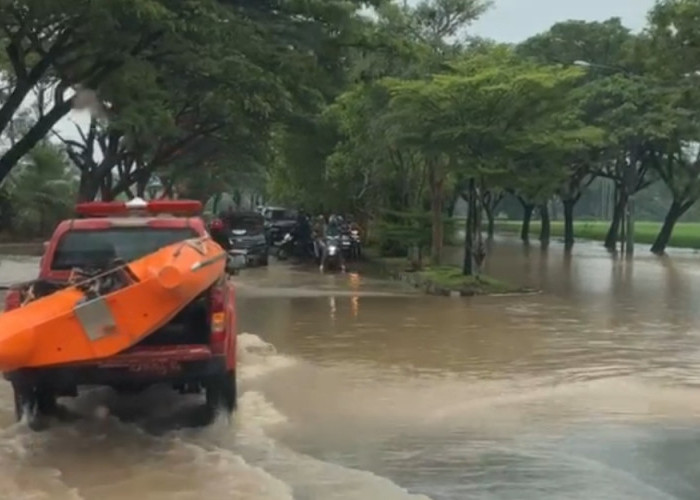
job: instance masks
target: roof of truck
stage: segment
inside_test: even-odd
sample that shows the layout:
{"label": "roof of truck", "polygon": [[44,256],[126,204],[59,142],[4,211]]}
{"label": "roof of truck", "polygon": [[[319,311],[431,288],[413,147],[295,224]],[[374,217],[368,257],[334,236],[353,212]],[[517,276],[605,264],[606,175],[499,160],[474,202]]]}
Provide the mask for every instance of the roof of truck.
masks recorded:
{"label": "roof of truck", "polygon": [[191,227],[195,229],[204,229],[204,223],[201,217],[184,217],[167,215],[169,216],[150,216],[146,217],[140,216],[110,217],[80,218],[65,220],[60,223],[55,230],[54,235],[60,234],[69,230],[95,230],[116,227],[148,227],[161,228],[170,227],[174,228]]}

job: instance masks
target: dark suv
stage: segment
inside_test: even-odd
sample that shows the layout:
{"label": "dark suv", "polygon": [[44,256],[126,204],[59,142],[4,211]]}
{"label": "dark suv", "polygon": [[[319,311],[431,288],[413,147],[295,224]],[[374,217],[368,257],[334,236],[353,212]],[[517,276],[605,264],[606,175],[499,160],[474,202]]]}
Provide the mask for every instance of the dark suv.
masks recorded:
{"label": "dark suv", "polygon": [[294,228],[297,222],[298,212],[295,210],[277,207],[264,207],[262,214],[265,219],[265,230],[267,239],[270,246],[277,244],[284,238],[284,236]]}

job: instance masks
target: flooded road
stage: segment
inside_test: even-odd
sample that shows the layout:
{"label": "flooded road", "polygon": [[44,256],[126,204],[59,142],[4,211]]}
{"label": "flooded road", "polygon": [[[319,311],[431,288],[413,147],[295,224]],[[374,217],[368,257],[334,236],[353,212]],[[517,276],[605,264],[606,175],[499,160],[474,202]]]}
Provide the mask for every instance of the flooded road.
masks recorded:
{"label": "flooded road", "polygon": [[[529,500],[552,499],[700,499],[700,255],[682,252],[661,260],[641,253],[633,263],[615,259],[594,244],[579,244],[572,258],[553,247],[546,253],[504,241],[496,245],[487,263],[489,274],[523,285],[543,288],[539,295],[461,299],[430,297],[353,274],[321,276],[316,272],[282,266],[246,271],[238,278],[241,362],[239,374],[240,410],[231,425],[221,421],[208,428],[177,429],[188,422],[197,403],[158,388],[138,396],[117,399],[106,390],[86,394],[71,405],[86,418],[37,435],[14,423],[9,386],[0,384],[0,498],[15,499],[294,499],[302,500],[485,499]],[[36,260],[0,261],[0,278],[5,282],[32,277]],[[95,409],[106,404],[113,416],[97,419]]]}

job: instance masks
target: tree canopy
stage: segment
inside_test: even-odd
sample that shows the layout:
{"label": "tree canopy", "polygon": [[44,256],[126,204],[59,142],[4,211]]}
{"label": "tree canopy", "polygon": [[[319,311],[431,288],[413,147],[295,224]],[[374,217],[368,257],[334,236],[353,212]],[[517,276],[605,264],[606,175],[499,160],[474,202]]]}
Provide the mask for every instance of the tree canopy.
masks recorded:
{"label": "tree canopy", "polygon": [[[0,178],[5,204],[23,199],[17,183],[31,171],[72,185],[65,193],[83,200],[143,195],[156,177],[168,195],[186,195],[204,200],[228,192],[251,192],[312,210],[353,212],[368,225],[376,224],[379,239],[420,229],[419,246],[429,244],[433,261],[439,262],[443,243],[450,236],[443,225],[463,199],[468,207],[465,271],[478,271],[483,252],[481,219],[485,217],[492,235],[498,203],[516,200],[523,208],[523,239],[529,239],[529,220],[536,212],[543,220],[542,240],[547,242],[550,211],[563,208],[566,247],[573,246],[573,219],[590,190],[609,184],[615,195],[607,246],[614,249],[632,229],[635,203],[653,186],[666,186],[669,212],[653,251],[663,253],[676,221],[691,211],[700,194],[698,44],[700,29],[691,21],[700,15],[699,0],[662,0],[650,11],[645,31],[633,34],[617,17],[601,22],[565,21],[514,46],[471,37],[469,25],[491,7],[487,0],[424,0],[413,5],[401,1],[319,0],[139,0],[0,0],[0,142]],[[54,128],[73,109],[89,109],[92,119],[70,135]],[[47,150],[75,167],[70,175],[44,168]],[[430,221],[430,237],[425,239],[425,221]],[[387,246],[402,249],[397,241]]]}

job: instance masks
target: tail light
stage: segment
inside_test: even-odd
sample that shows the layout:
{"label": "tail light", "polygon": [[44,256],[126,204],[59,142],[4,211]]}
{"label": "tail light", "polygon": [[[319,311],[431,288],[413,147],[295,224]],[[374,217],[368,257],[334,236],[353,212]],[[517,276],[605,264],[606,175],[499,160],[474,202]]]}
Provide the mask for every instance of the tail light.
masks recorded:
{"label": "tail light", "polygon": [[212,352],[216,354],[223,354],[225,351],[226,329],[225,299],[223,289],[216,287],[211,290],[210,303],[211,324],[210,341]]}
{"label": "tail light", "polygon": [[224,229],[224,225],[222,220],[217,218],[217,219],[212,220],[211,224],[210,225],[210,229],[215,231]]}
{"label": "tail light", "polygon": [[21,295],[19,290],[14,290],[10,289],[6,295],[4,307],[5,311],[9,311],[21,307]]}

